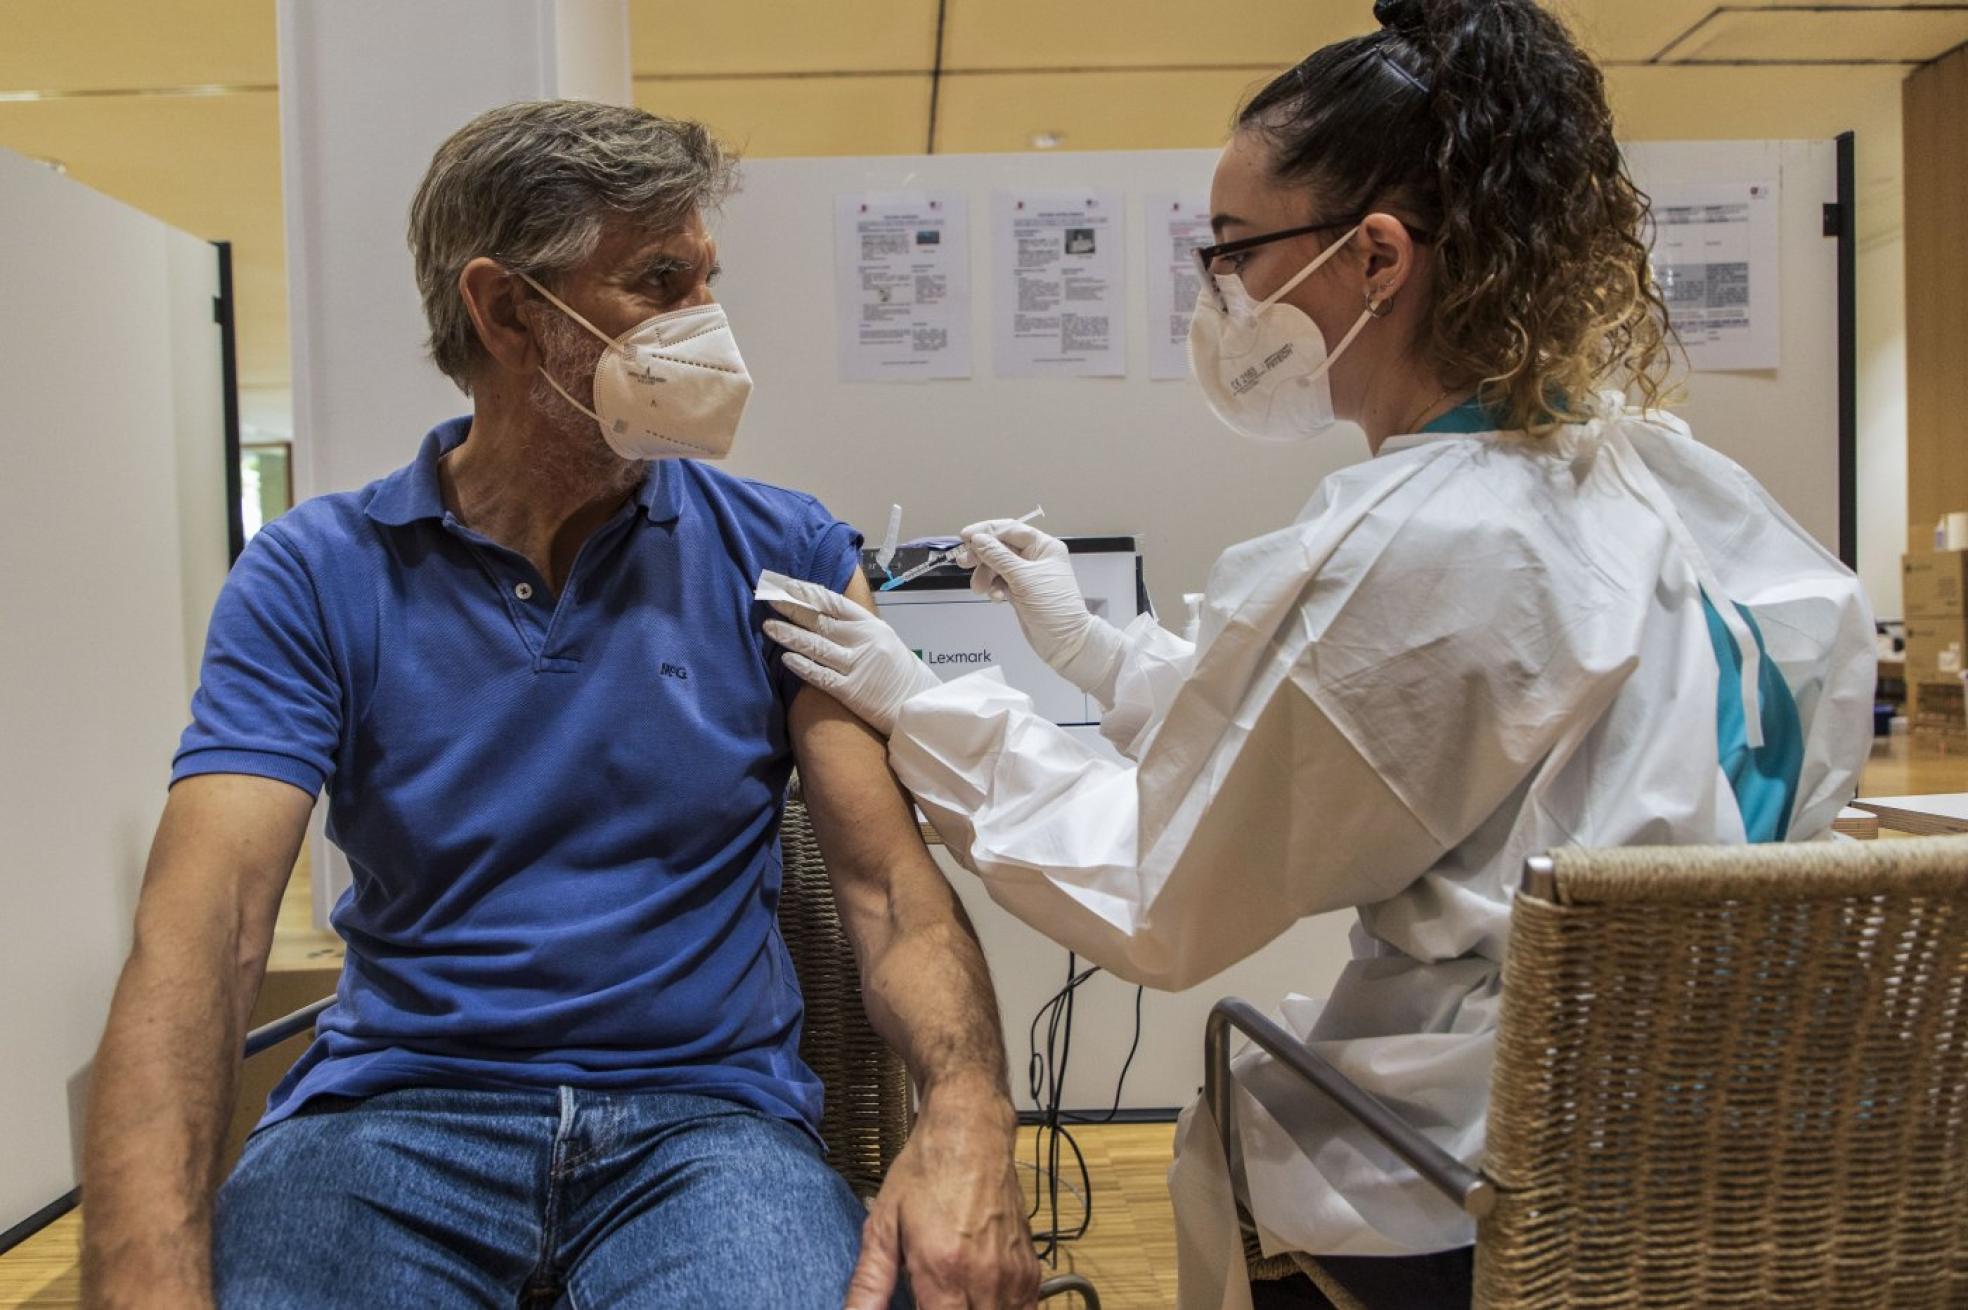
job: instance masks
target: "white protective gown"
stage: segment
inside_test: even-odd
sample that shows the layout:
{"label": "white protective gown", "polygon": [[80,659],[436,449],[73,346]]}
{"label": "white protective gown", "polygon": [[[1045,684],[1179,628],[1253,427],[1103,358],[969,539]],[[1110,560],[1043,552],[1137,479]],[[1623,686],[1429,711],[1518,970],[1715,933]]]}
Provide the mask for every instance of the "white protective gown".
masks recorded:
{"label": "white protective gown", "polygon": [[[1200,983],[1310,914],[1358,906],[1353,955],[1330,999],[1285,998],[1282,1022],[1461,1160],[1480,1166],[1510,897],[1526,857],[1556,847],[1744,841],[1743,819],[1718,760],[1718,665],[1701,599],[1705,587],[1724,617],[1747,605],[1795,701],[1805,750],[1788,837],[1819,838],[1854,792],[1870,738],[1875,665],[1872,618],[1854,575],[1802,531],[1734,462],[1693,440],[1678,419],[1622,412],[1609,394],[1601,419],[1537,439],[1506,433],[1407,436],[1387,442],[1376,458],[1328,477],[1295,525],[1227,550],[1211,573],[1194,646],[1143,617],[1132,626],[1103,730],[1132,763],[1105,760],[1040,716],[992,670],[958,679],[909,700],[891,738],[891,763],[956,854],[1008,911],[1123,979],[1174,990]],[[1235,1154],[1266,1253],[1416,1254],[1472,1243],[1474,1227],[1458,1209],[1252,1049],[1238,1056]],[[1249,1306],[1223,1162],[1208,1115],[1197,1105],[1185,1115],[1173,1171],[1186,1309]],[[1753,639],[1735,622],[1751,744],[1758,745]]]}

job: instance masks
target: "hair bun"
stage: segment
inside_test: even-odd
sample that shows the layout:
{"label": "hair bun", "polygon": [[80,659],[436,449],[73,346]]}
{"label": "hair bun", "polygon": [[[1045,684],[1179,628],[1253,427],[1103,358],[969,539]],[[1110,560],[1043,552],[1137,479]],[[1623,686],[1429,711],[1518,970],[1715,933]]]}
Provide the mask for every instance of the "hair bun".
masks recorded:
{"label": "hair bun", "polygon": [[1372,13],[1382,27],[1404,36],[1416,36],[1426,31],[1426,15],[1423,0],[1375,0]]}

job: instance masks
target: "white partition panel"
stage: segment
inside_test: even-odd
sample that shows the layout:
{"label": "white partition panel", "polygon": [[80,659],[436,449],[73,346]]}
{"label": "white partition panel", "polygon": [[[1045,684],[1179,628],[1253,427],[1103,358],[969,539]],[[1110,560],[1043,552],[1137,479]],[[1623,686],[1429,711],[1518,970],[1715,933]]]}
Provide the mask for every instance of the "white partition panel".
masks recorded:
{"label": "white partition panel", "polygon": [[[724,276],[718,287],[758,386],[731,464],[738,471],[817,493],[835,513],[878,537],[891,501],[905,505],[907,534],[947,532],[979,517],[1016,514],[1042,501],[1048,531],[1138,537],[1154,599],[1166,619],[1179,624],[1181,593],[1198,589],[1223,548],[1290,521],[1326,472],[1367,456],[1356,428],[1295,449],[1249,443],[1215,423],[1193,383],[1149,380],[1142,197],[1208,188],[1214,150],[755,160],[717,225]],[[1830,142],[1636,145],[1630,153],[1639,181],[1782,180],[1782,369],[1776,373],[1698,374],[1688,379],[1685,412],[1701,436],[1749,466],[1804,525],[1835,550],[1837,514],[1835,243],[1821,235],[1821,204],[1836,198]],[[970,198],[975,374],[965,381],[843,383],[837,372],[834,274],[836,196],[857,191],[957,190]],[[1125,195],[1130,360],[1126,378],[998,379],[991,356],[990,196],[999,189],[1116,189]],[[1235,992],[1267,1004],[1288,991],[1324,995],[1347,956],[1348,914],[1304,921],[1256,956],[1186,994],[1147,997],[1143,1043],[1127,1082],[1126,1106],[1165,1107],[1188,1101],[1201,1079],[1201,1020],[1214,998]],[[971,877],[949,866],[993,963],[1020,1104],[1029,1020],[1065,977],[1064,953],[994,906]],[[1107,1103],[1131,1037],[1133,990],[1104,977],[1089,984],[1079,1005],[1066,1105],[1093,1109]]]}
{"label": "white partition panel", "polygon": [[0,431],[7,452],[0,482],[0,612],[0,992],[10,1000],[0,1038],[0,1230],[25,1219],[75,1185],[82,1088],[129,935],[140,876],[187,705],[187,660],[226,562],[215,254],[208,244],[0,149]]}
{"label": "white partition panel", "polygon": [[[1325,473],[1367,456],[1363,438],[1350,426],[1303,447],[1248,443],[1215,423],[1193,383],[1148,379],[1141,200],[1146,193],[1207,189],[1217,152],[1184,150],[761,160],[746,164],[743,189],[716,224],[724,276],[718,288],[758,387],[730,465],[741,471],[818,493],[836,513],[879,535],[891,500],[905,504],[907,533],[946,532],[983,515],[1016,514],[1043,501],[1053,532],[1137,536],[1159,609],[1178,614],[1180,593],[1198,589],[1221,549],[1290,520]],[[1781,180],[1781,371],[1684,375],[1685,399],[1677,408],[1701,437],[1745,464],[1810,531],[1836,549],[1837,462],[1835,241],[1822,233],[1822,205],[1836,199],[1834,147],[1830,142],[1653,142],[1627,147],[1639,183]],[[970,196],[975,369],[971,379],[908,384],[840,382],[835,359],[834,197],[845,192],[956,189]],[[1002,379],[992,375],[989,200],[993,190],[1083,187],[1120,189],[1126,197],[1130,356],[1127,378]]]}
{"label": "white partition panel", "polygon": [[217,252],[208,242],[167,231],[166,246],[171,304],[184,318],[171,335],[172,419],[176,434],[177,498],[186,699],[196,690],[207,622],[229,568],[229,531],[221,333],[210,312],[215,290]]}
{"label": "white partition panel", "polygon": [[1703,372],[1685,376],[1685,397],[1673,406],[1700,439],[1732,457],[1750,471],[1803,527],[1835,554],[1839,547],[1837,241],[1824,231],[1824,206],[1838,201],[1835,144],[1829,141],[1637,142],[1624,148],[1640,186],[1663,191],[1674,183],[1779,182],[1778,234],[1780,269],[1780,368],[1766,371]]}

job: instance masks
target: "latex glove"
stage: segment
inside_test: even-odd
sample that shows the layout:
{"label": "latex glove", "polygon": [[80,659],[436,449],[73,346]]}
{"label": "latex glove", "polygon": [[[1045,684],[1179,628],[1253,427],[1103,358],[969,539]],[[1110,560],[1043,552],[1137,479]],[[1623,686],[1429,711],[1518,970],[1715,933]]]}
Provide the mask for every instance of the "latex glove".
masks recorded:
{"label": "latex glove", "polygon": [[1047,664],[1083,690],[1093,693],[1108,682],[1125,645],[1120,630],[1089,612],[1064,543],[1029,524],[998,518],[963,528],[964,553],[959,555],[958,563],[975,562],[970,585],[976,593],[1012,603],[1028,643]]}
{"label": "latex glove", "polygon": [[940,680],[885,622],[844,595],[819,585],[768,572],[762,573],[758,595],[788,620],[768,619],[764,626],[767,636],[785,649],[784,666],[806,683],[826,692],[885,736],[890,735],[902,705],[917,694],[940,685]]}

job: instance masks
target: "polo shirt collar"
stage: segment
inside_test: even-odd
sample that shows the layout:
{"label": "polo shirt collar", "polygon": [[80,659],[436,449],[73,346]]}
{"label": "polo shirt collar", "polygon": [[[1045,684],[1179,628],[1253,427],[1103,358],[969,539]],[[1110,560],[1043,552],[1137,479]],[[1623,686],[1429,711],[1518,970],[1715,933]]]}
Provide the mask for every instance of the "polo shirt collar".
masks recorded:
{"label": "polo shirt collar", "polygon": [[[442,520],[446,515],[438,469],[442,457],[465,440],[472,424],[470,415],[444,420],[428,432],[413,462],[380,480],[367,508],[367,516],[381,523],[399,526],[426,519]],[[651,522],[674,522],[680,515],[682,491],[678,471],[667,467],[677,461],[652,460],[644,479],[633,496]]]}
{"label": "polo shirt collar", "polygon": [[656,523],[668,523],[677,521],[681,510],[682,494],[680,461],[675,459],[649,460],[646,476],[634,495],[650,521]]}

